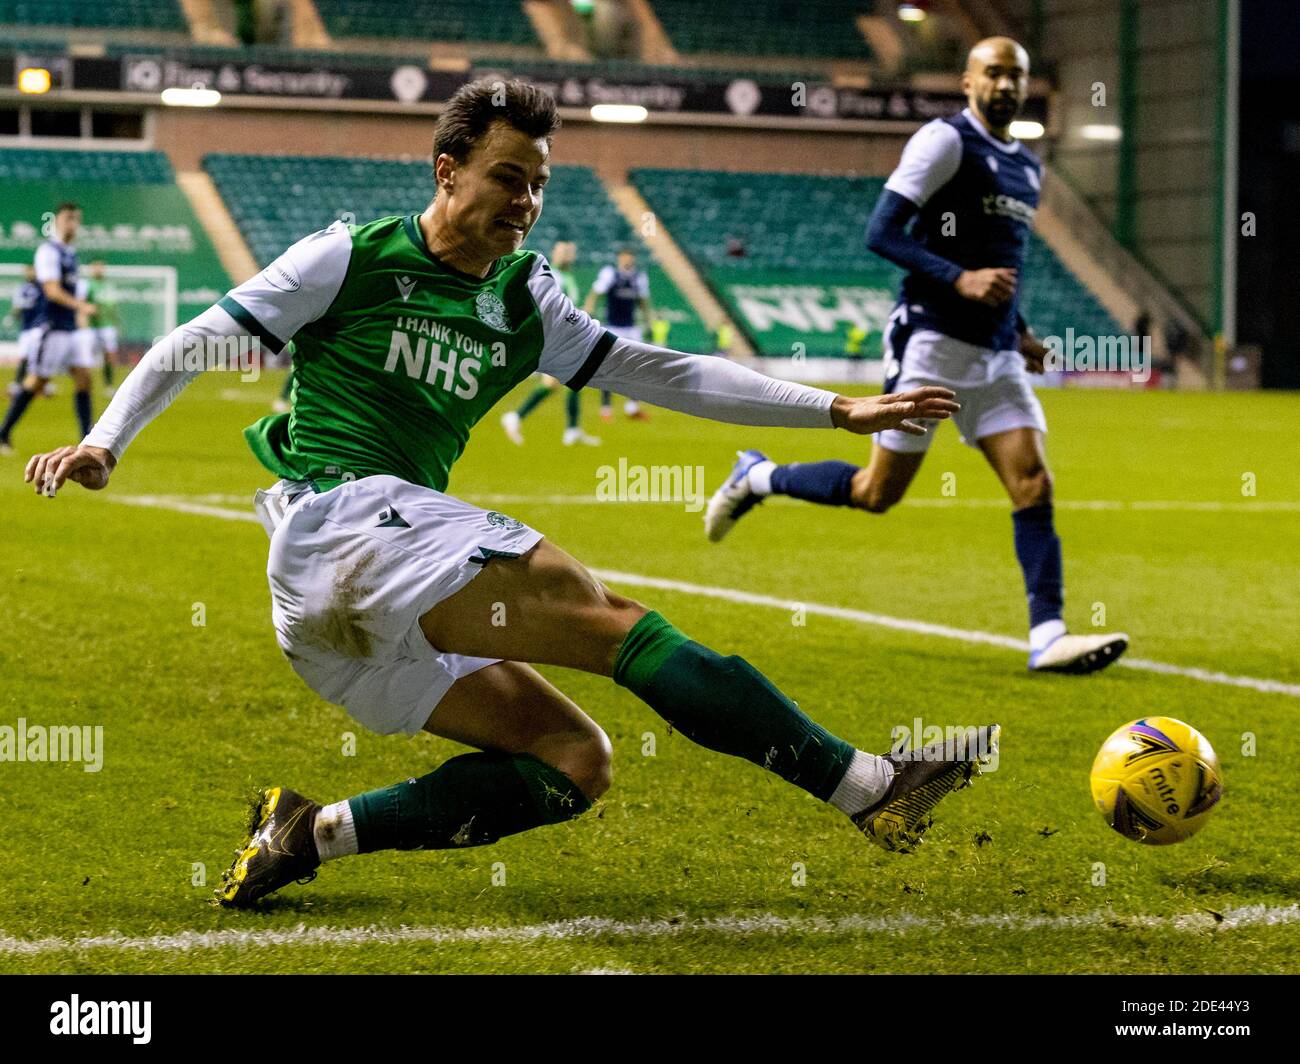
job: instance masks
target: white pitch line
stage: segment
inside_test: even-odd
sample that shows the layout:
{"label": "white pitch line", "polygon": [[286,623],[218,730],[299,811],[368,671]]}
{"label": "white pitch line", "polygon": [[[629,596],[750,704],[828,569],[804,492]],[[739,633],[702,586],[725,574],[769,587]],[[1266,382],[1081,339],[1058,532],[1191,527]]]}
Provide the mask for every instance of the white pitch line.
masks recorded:
{"label": "white pitch line", "polygon": [[[1029,649],[1027,641],[1013,637],[880,614],[856,609],[775,597],[751,592],[611,570],[594,568],[590,571],[599,578],[610,582],[674,592],[791,612],[799,608],[808,614],[969,643],[994,646],[1026,653]],[[1206,683],[1236,687],[1300,698],[1300,684],[1257,678],[1127,656],[1117,662],[1118,666],[1136,670],[1180,677]],[[233,510],[161,496],[118,496],[106,496],[111,501],[237,521],[257,521],[256,515],[249,510]]]}
{"label": "white pitch line", "polygon": [[[608,570],[591,569],[596,576],[606,581],[719,599],[748,605],[769,607],[789,612],[800,609],[809,614],[966,642],[997,646],[1028,653],[1028,642],[1012,637],[872,613],[860,610],[778,598],[754,593]],[[1208,683],[1247,688],[1263,692],[1300,697],[1300,684],[1243,676],[1138,658],[1124,657],[1117,662],[1117,666],[1186,678]]]}
{"label": "white pitch line", "polygon": [[115,495],[106,497],[109,501],[143,507],[165,509],[183,513],[213,517],[226,520],[258,522],[258,518],[251,508],[251,497],[244,501],[248,504],[249,509],[236,511],[217,506],[187,501],[167,496],[133,496]]}
{"label": "white pitch line", "polygon": [[[1269,500],[1059,500],[1053,504],[1057,510],[1097,511],[1123,511],[1192,512],[1239,514],[1254,512],[1261,514],[1300,512],[1300,501]],[[457,496],[477,505],[524,505],[557,506],[586,505],[613,506],[634,504],[629,500],[621,503],[597,498],[594,493],[586,494],[513,494],[491,493],[468,494]],[[917,497],[904,499],[899,505],[906,507],[949,509],[1008,509],[1009,504],[1005,498],[936,498]],[[190,496],[151,496],[147,498],[216,504],[248,505],[252,496],[225,494],[202,494]],[[683,506],[683,500],[638,501],[634,505],[660,505]],[[774,501],[790,505],[793,501],[778,497]]]}
{"label": "white pitch line", "polygon": [[1215,914],[1207,910],[1170,916],[1124,915],[1107,910],[1055,915],[1016,913],[921,915],[906,913],[874,916],[852,915],[835,918],[764,915],[702,918],[676,917],[630,921],[588,916],[531,925],[462,927],[430,926],[296,927],[285,929],[194,931],[134,937],[115,932],[74,938],[51,937],[23,939],[0,933],[0,955],[23,957],[105,950],[142,953],[181,953],[228,948],[327,947],[420,944],[444,945],[498,943],[517,945],[579,939],[628,938],[670,938],[692,933],[739,937],[755,935],[904,935],[917,932],[986,929],[1016,933],[1056,930],[1156,929],[1190,933],[1300,923],[1300,904],[1281,907],[1245,906]]}

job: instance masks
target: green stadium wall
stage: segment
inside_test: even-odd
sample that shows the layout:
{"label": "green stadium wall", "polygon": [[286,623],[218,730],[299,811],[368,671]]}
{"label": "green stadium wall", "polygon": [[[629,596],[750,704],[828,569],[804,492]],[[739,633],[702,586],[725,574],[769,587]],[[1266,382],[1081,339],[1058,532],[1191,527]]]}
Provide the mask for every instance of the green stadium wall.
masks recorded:
{"label": "green stadium wall", "polygon": [[883,357],[882,336],[897,297],[897,282],[875,283],[864,278],[864,273],[715,267],[705,270],[705,276],[739,328],[746,333],[759,355],[781,357],[797,356],[820,357],[845,355],[849,329],[856,324],[869,333],[861,348],[861,357],[877,360]]}

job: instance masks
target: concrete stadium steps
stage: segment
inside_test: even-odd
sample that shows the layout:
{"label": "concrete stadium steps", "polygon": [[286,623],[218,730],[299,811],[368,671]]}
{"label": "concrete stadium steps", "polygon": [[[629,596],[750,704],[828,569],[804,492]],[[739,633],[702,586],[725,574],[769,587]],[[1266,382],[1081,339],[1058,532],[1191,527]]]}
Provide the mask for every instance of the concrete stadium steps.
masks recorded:
{"label": "concrete stadium steps", "polygon": [[176,174],[177,184],[185,194],[196,216],[211,240],[221,262],[231,277],[234,284],[238,285],[258,272],[259,267],[233,218],[230,214],[210,176],[202,171],[187,171]]}
{"label": "concrete stadium steps", "polygon": [[[754,351],[743,331],[738,329],[728,313],[715,296],[688,257],[680,248],[666,225],[659,222],[649,205],[632,184],[607,185],[609,195],[631,227],[638,232],[654,257],[688,300],[702,321],[713,332],[724,322],[731,328],[735,338],[731,350],[734,355],[752,356]],[[649,217],[654,223],[648,227],[641,223]]]}

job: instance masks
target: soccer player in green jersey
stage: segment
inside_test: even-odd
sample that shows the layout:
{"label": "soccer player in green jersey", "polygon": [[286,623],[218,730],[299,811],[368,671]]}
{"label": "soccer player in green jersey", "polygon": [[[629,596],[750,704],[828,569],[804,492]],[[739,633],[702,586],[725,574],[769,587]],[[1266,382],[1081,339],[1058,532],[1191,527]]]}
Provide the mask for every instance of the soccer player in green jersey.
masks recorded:
{"label": "soccer player in green jersey", "polygon": [[107,298],[108,294],[105,284],[105,262],[96,260],[90,264],[86,300],[96,307],[96,312],[86,318],[86,325],[92,332],[95,344],[102,352],[103,358],[102,373],[107,395],[112,395],[114,390],[114,361],[118,353],[120,318],[116,302]]}
{"label": "soccer player in green jersey", "polygon": [[[554,377],[543,373],[541,382],[517,409],[501,415],[501,424],[508,438],[517,445],[524,445],[521,422],[563,384]],[[553,248],[550,263],[557,282],[566,297],[575,303],[578,297],[578,287],[571,271],[577,252],[576,244],[570,241],[557,241]],[[600,439],[584,432],[580,425],[580,390],[570,389],[566,397],[566,426],[561,442],[568,447],[576,443],[592,446],[600,444]]]}
{"label": "soccer player in green jersey", "polygon": [[102,490],[129,443],[199,371],[177,368],[176,345],[255,338],[274,349],[296,340],[297,399],[293,413],[269,415],[245,431],[253,452],[280,480],[255,498],[257,511],[271,535],[268,568],[275,636],[292,667],[315,691],[378,733],[427,731],[475,747],[425,774],[330,804],[319,804],[283,786],[262,791],[251,832],[217,896],[224,905],[246,906],[335,858],[386,849],[429,849],[475,845],[579,815],[610,786],[612,745],[599,725],[532,667],[555,664],[613,678],[695,743],[751,761],[842,811],[873,841],[892,851],[915,846],[938,800],[964,784],[996,746],[996,726],[977,729],[907,755],[868,753],[823,729],[745,660],[705,648],[645,606],[608,588],[543,534],[499,512],[480,510],[443,492],[472,427],[505,394],[539,368],[576,390],[589,383],[693,415],[742,424],[846,430],[863,436],[890,427],[921,434],[916,418],[946,419],[957,407],[950,391],[935,387],[893,395],[852,398],[764,376],[721,359],[689,355],[614,336],[567,298],[544,257],[519,248],[542,209],[551,140],[559,125],[554,99],[530,85],[482,81],[459,89],[439,117],[434,142],[436,197],[422,212],[356,225],[337,224],[310,236],[146,354],[84,442],[32,457],[24,478],[51,497],[67,479]]}

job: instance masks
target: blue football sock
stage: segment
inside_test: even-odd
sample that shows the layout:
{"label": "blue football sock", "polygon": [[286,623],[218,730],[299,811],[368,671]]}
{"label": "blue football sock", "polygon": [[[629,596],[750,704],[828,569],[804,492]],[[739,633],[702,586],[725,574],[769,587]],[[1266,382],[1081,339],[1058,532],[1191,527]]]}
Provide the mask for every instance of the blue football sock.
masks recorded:
{"label": "blue football sock", "polygon": [[850,505],[852,480],[860,467],[847,462],[834,460],[812,463],[794,463],[778,466],[772,471],[770,479],[771,493],[784,495],[826,505]]}
{"label": "blue football sock", "polygon": [[92,427],[91,410],[91,397],[89,391],[75,391],[74,396],[74,408],[80,427],[81,434],[83,438],[90,432]]}
{"label": "blue football sock", "polygon": [[1035,627],[1044,622],[1061,618],[1063,606],[1063,570],[1061,544],[1054,528],[1052,502],[1045,502],[1013,512],[1015,550],[1023,573],[1029,606],[1030,628]]}
{"label": "blue football sock", "polygon": [[4,420],[0,427],[0,441],[8,442],[11,431],[23,415],[35,394],[24,387],[18,391],[11,400],[10,405]]}

